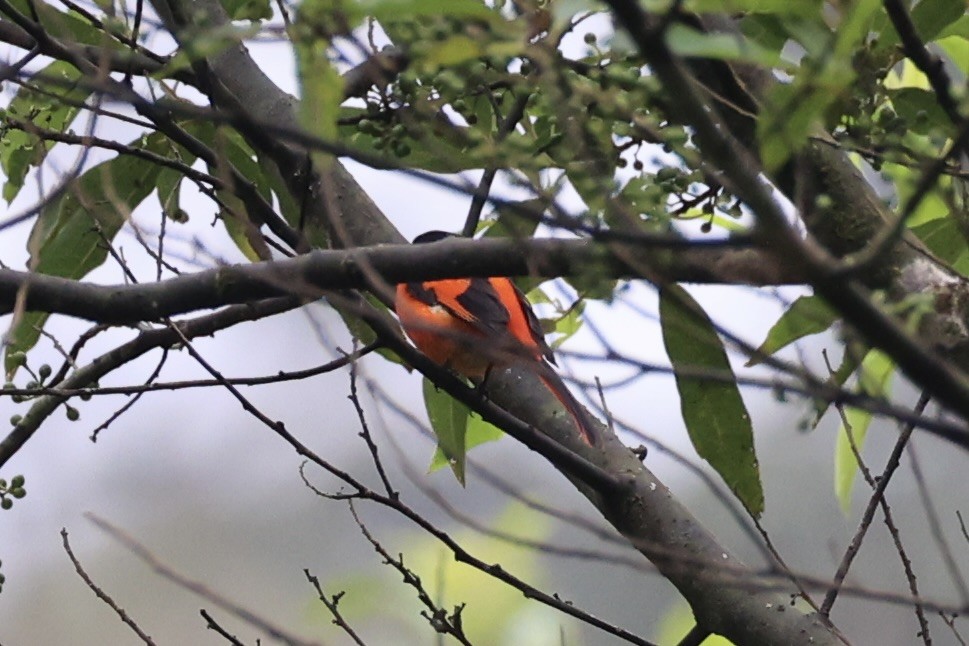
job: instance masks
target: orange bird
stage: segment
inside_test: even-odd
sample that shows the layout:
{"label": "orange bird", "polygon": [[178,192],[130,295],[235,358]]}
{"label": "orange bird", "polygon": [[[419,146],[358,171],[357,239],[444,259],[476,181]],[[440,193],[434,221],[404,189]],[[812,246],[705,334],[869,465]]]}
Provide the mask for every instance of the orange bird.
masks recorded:
{"label": "orange bird", "polygon": [[[569,413],[584,440],[592,446],[596,443],[597,433],[585,410],[576,400],[549,364],[555,362],[552,352],[545,340],[537,317],[523,294],[512,281],[504,277],[462,278],[397,284],[395,309],[404,330],[415,346],[433,361],[477,382],[483,381],[492,367],[523,363],[533,365],[539,377]],[[437,242],[454,235],[439,231],[431,231],[414,238],[414,244]]]}

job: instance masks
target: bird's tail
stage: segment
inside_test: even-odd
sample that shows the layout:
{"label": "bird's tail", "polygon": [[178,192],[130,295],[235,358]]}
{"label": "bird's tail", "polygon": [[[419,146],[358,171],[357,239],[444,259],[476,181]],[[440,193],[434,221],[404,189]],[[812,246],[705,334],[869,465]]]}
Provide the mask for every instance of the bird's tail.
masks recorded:
{"label": "bird's tail", "polygon": [[553,393],[573,419],[578,431],[587,444],[594,447],[598,442],[598,431],[593,420],[587,410],[576,400],[563,381],[550,366],[544,365],[547,370],[543,370],[538,374],[541,380],[549,390]]}

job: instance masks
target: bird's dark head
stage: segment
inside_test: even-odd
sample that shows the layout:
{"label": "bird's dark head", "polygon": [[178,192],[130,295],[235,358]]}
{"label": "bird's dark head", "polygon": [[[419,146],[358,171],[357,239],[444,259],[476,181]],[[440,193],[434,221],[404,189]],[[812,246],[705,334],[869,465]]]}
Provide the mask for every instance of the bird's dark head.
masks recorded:
{"label": "bird's dark head", "polygon": [[436,230],[432,230],[421,234],[414,238],[413,243],[416,244],[430,243],[449,238],[457,237],[455,234]]}

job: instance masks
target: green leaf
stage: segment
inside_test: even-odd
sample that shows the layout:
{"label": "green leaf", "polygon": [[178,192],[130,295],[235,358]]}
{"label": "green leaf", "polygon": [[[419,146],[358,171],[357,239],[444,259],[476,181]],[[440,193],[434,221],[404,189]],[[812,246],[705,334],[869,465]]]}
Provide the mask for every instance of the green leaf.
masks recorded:
{"label": "green leaf", "polygon": [[674,23],[666,31],[666,43],[674,53],[684,57],[708,58],[753,63],[768,67],[786,66],[782,60],[779,51],[768,49],[756,42],[736,35],[717,33],[705,33],[679,23]]}
{"label": "green leaf", "polygon": [[[771,355],[795,341],[804,337],[825,331],[836,321],[840,318],[837,312],[831,309],[819,296],[802,296],[794,301],[767,333],[767,337],[757,350],[762,354]],[[759,364],[760,360],[756,357],[752,357],[747,363],[747,367]]]}
{"label": "green leaf", "polygon": [[[80,111],[70,103],[81,104],[89,95],[88,90],[72,87],[81,75],[77,69],[65,62],[55,61],[36,74],[33,80],[41,92],[22,85],[2,115],[34,124],[40,129],[64,132]],[[7,179],[3,189],[3,197],[9,204],[18,194],[30,169],[41,164],[54,143],[49,141],[44,142],[36,135],[10,128],[3,128],[0,144],[0,164]]]}
{"label": "green leaf", "polygon": [[[843,511],[847,515],[850,511],[851,493],[859,465],[851,446],[846,426],[843,422],[839,430],[835,451],[835,476],[834,483],[836,496]],[[877,398],[886,395],[895,366],[891,359],[881,351],[871,350],[862,362],[858,378],[860,391]],[[851,430],[851,436],[857,449],[861,451],[872,417],[870,412],[846,406],[845,417]]]}
{"label": "green leaf", "polygon": [[457,65],[466,61],[478,58],[484,54],[480,42],[463,34],[458,34],[433,45],[424,56],[422,61],[428,70],[434,70],[444,67]]}
{"label": "green leaf", "polygon": [[[845,347],[841,364],[829,378],[829,383],[838,387],[842,387],[860,366],[863,359],[871,348],[858,341],[849,340]],[[810,428],[816,428],[831,405],[831,400],[827,398],[814,399],[815,416]]]}
{"label": "green leaf", "polygon": [[881,10],[882,6],[881,0],[858,0],[846,6],[843,12],[843,18],[836,29],[836,36],[833,51],[834,57],[846,60],[850,57],[854,48],[862,43],[868,38],[873,16]]}
{"label": "green leaf", "polygon": [[[229,208],[220,210],[220,218],[231,238],[241,252],[252,262],[269,259],[271,254],[256,224],[259,220],[257,215],[249,213],[246,203],[228,191],[220,191],[219,196]],[[268,180],[264,175],[252,149],[239,133],[235,130],[220,128],[215,131],[215,149],[244,177],[254,184],[258,193],[267,203],[272,204],[272,192]],[[210,168],[210,172],[219,172],[215,169]]]}
{"label": "green leaf", "polygon": [[777,84],[769,93],[765,103],[769,107],[757,123],[757,132],[760,145],[760,154],[765,170],[769,173],[776,171],[806,142],[811,131],[820,125],[822,114],[837,98],[841,91],[850,84],[855,75],[849,68],[842,68],[827,75],[800,76],[793,84]]}
{"label": "green leaf", "polygon": [[585,307],[585,301],[580,301],[571,307],[560,316],[552,321],[553,325],[552,333],[559,335],[549,346],[554,350],[558,349],[564,343],[582,329],[583,323],[583,319],[582,314]]}
{"label": "green leaf", "polygon": [[501,430],[472,414],[469,408],[446,393],[436,388],[426,377],[423,381],[424,400],[431,426],[438,440],[438,447],[429,467],[430,472],[436,471],[446,465],[450,466],[456,478],[463,486],[465,482],[465,461],[467,450],[484,443],[497,440],[504,435]]}
{"label": "green leaf", "polygon": [[[272,204],[272,181],[266,174],[255,153],[238,131],[226,128],[215,128],[211,123],[199,121],[184,125],[187,131],[206,144],[218,154],[218,164],[208,166],[208,173],[220,177],[229,177],[229,166],[234,168],[244,177],[254,185],[258,193],[268,204]],[[258,214],[249,213],[247,205],[230,190],[219,190],[217,194],[224,208],[220,208],[219,217],[231,239],[246,258],[254,262],[271,258],[271,253],[256,224],[259,220]]]}
{"label": "green leaf", "polygon": [[969,251],[965,231],[960,227],[956,217],[949,215],[944,217],[934,219],[911,229],[933,253],[950,264],[964,275],[969,275]]}
{"label": "green leaf", "polygon": [[[477,0],[356,0],[351,3],[337,3],[346,16],[349,25],[356,25],[369,15],[380,21],[397,20],[405,16],[409,18],[422,17],[445,16],[455,18],[484,20],[489,22],[500,20],[500,15],[485,4]],[[334,5],[333,0],[319,0],[306,3],[324,7]]]}
{"label": "green leaf", "polygon": [[304,234],[312,247],[317,248],[327,248],[329,244],[329,238],[325,227],[315,222],[303,222],[302,205],[294,199],[282,177],[274,161],[265,155],[258,154],[257,160],[266,184],[275,196],[281,213],[288,224]]}
{"label": "green leaf", "polygon": [[184,175],[178,171],[172,168],[164,168],[159,172],[159,176],[157,182],[157,196],[162,212],[169,216],[180,207],[180,186]]}
{"label": "green leaf", "polygon": [[[59,39],[121,51],[127,51],[127,46],[111,38],[106,38],[102,30],[93,26],[90,21],[82,17],[77,13],[72,11],[64,12],[58,10],[48,2],[34,2],[30,0],[11,0],[10,4],[19,11],[30,18],[36,9],[39,21],[48,35]],[[116,22],[112,24],[121,25]]]}
{"label": "green leaf", "polygon": [[226,12],[232,20],[248,20],[252,21],[267,20],[271,18],[273,13],[272,5],[270,0],[221,0],[221,3]]}
{"label": "green leaf", "polygon": [[[709,462],[753,516],[760,516],[764,508],[764,496],[754,447],[751,420],[735,381],[727,355],[711,321],[692,297],[682,287],[671,285],[661,288],[659,309],[664,343],[675,373],[683,419],[692,442],[699,455]],[[692,375],[698,371],[728,376],[730,380],[714,380]]]}
{"label": "green leaf", "polygon": [[936,41],[937,45],[944,51],[949,61],[956,65],[963,74],[969,74],[969,37],[953,36]]}
{"label": "green leaf", "polygon": [[795,3],[788,0],[687,0],[684,4],[687,11],[699,13],[710,13],[739,14],[758,13],[780,15],[790,15],[804,17],[818,16],[822,4],[821,0],[799,0]]}
{"label": "green leaf", "polygon": [[957,20],[946,25],[938,35],[939,40],[953,36],[962,38],[963,39],[969,39],[969,14],[966,14]]}
{"label": "green leaf", "polygon": [[[44,207],[31,232],[28,247],[31,251],[30,266],[32,271],[44,274],[79,279],[104,262],[107,256],[106,242],[112,241],[131,211],[155,190],[161,167],[148,160],[121,155],[91,168],[78,178],[70,189]],[[18,367],[11,357],[15,352],[26,352],[36,344],[48,313],[28,312],[11,327],[5,354],[5,369],[10,379]],[[154,134],[145,139],[143,147],[159,154],[164,153],[171,144],[162,135]],[[139,147],[140,139],[128,145]]]}
{"label": "green leaf", "polygon": [[[752,14],[744,15],[739,22],[739,26],[743,34],[748,38],[771,50],[780,51],[789,39],[788,33],[779,17],[773,14]],[[798,5],[802,3],[787,3],[791,5]]]}
{"label": "green leaf", "polygon": [[939,129],[946,130],[951,127],[951,123],[943,110],[939,105],[934,92],[920,88],[912,87],[905,87],[887,91],[893,106],[898,115],[905,119],[909,131],[921,134],[930,134]]}
{"label": "green leaf", "polygon": [[[910,12],[911,19],[921,40],[928,42],[932,41],[966,14],[966,5],[965,0],[921,0]],[[900,42],[898,34],[885,12],[882,12],[873,24],[872,30],[879,33],[876,49],[882,51],[895,46]]]}

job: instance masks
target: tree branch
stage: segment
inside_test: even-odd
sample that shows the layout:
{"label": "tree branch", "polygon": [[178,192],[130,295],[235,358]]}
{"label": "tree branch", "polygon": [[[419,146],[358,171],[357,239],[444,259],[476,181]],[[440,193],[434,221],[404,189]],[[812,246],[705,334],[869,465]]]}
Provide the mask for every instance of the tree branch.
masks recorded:
{"label": "tree branch", "polygon": [[[0,268],[0,314],[13,312],[20,290],[26,289],[26,309],[67,315],[98,322],[119,324],[156,320],[163,317],[283,295],[317,298],[324,289],[375,289],[378,293],[400,282],[467,276],[537,276],[550,277],[579,275],[593,270],[604,276],[635,278],[638,274],[613,255],[608,246],[589,241],[546,239],[514,240],[505,239],[453,240],[432,245],[388,245],[339,251],[321,250],[294,258],[243,265],[231,265],[151,283],[104,286],[39,274]],[[751,267],[751,284],[769,276],[756,262],[764,256],[751,250],[724,248],[715,245],[669,254],[639,253],[641,262],[651,273],[650,279],[695,282],[728,282],[713,273],[722,265],[728,266],[726,273],[738,279],[741,265]],[[382,279],[377,285],[371,281],[375,275]]]}

